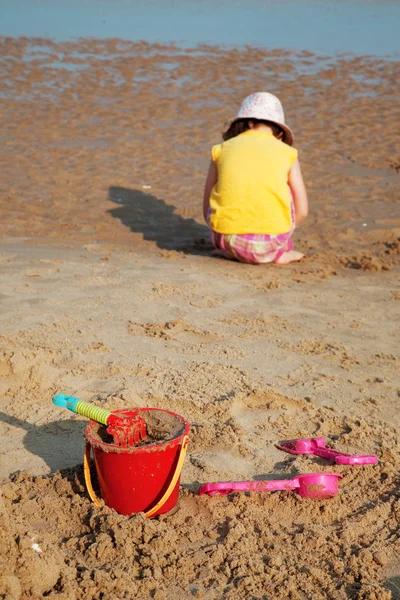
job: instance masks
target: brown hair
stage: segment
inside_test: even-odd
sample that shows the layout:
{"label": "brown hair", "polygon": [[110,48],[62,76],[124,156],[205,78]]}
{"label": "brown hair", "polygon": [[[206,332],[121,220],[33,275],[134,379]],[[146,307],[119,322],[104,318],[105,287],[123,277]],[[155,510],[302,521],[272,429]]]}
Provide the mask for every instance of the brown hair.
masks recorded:
{"label": "brown hair", "polygon": [[286,135],[284,130],[277,124],[267,120],[262,120],[251,118],[246,118],[244,119],[237,119],[231,123],[229,127],[223,132],[222,136],[224,141],[226,141],[241,134],[242,133],[252,128],[251,125],[256,126],[260,124],[266,125],[271,128],[274,136],[275,137],[282,140],[284,142],[286,142]]}

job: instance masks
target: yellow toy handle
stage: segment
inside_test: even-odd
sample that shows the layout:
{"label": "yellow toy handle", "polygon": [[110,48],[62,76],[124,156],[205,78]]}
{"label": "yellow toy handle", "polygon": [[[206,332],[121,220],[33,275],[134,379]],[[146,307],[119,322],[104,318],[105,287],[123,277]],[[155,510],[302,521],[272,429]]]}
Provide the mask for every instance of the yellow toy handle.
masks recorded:
{"label": "yellow toy handle", "polygon": [[95,505],[99,507],[103,504],[102,503],[94,492],[91,481],[90,467],[91,445],[87,442],[85,446],[84,459],[84,475],[85,481],[89,496]]}
{"label": "yellow toy handle", "polygon": [[[188,436],[186,434],[182,439],[180,452],[178,462],[174,474],[168,487],[164,494],[157,504],[148,511],[144,513],[147,518],[150,518],[166,503],[174,489],[181,473],[186,453],[189,440]],[[85,481],[89,496],[96,506],[101,506],[102,502],[97,496],[92,487],[90,471],[90,466],[91,444],[86,443],[84,455],[84,473]]]}
{"label": "yellow toy handle", "polygon": [[167,501],[173,491],[180,476],[182,469],[189,439],[186,434],[182,439],[181,447],[178,462],[176,467],[175,472],[167,489],[163,496],[157,504],[151,509],[145,513],[145,516],[149,518],[153,516]]}

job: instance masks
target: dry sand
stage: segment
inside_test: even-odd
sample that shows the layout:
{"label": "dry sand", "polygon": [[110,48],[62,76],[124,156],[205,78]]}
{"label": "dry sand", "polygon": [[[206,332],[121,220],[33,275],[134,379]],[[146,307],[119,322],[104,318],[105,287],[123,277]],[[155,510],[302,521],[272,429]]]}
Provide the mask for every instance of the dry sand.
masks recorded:
{"label": "dry sand", "polygon": [[[45,40],[3,39],[1,66],[3,91],[0,163],[2,167],[0,236],[1,300],[0,397],[1,420],[0,597],[9,600],[49,598],[54,600],[187,599],[319,600],[328,599],[387,600],[400,597],[399,484],[399,255],[400,249],[398,108],[392,100],[399,77],[399,64],[360,57],[330,59],[306,53],[270,52],[250,48],[230,51],[212,47],[185,51],[172,46],[88,41],[60,45]],[[282,97],[288,122],[294,130],[311,201],[311,218],[295,236],[296,247],[308,255],[302,263],[286,266],[253,267],[210,257],[206,230],[201,220],[201,194],[211,145],[218,141],[222,125],[246,94],[262,87]],[[84,420],[50,404],[53,393],[68,393],[111,409],[147,406],[172,409],[193,423],[177,513],[149,521],[142,516],[121,517],[107,507],[95,508],[84,489],[82,467]],[[289,491],[213,498],[195,495],[201,483],[212,481],[286,477],[322,469],[344,474],[339,494],[329,501],[304,500]],[[284,454],[273,446],[278,440],[319,435],[343,451],[378,454],[379,465],[363,467],[333,466],[319,458]]]}

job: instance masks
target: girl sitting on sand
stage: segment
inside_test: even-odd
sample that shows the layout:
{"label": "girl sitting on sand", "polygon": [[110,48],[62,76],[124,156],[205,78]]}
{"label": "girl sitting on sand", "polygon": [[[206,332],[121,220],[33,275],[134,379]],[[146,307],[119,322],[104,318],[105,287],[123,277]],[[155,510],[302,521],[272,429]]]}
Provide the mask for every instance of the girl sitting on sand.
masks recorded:
{"label": "girl sitting on sand", "polygon": [[278,98],[268,92],[258,92],[246,97],[228,128],[223,134],[224,143],[212,147],[212,157],[204,190],[203,213],[211,231],[211,241],[216,249],[215,254],[250,264],[269,263],[285,264],[302,259],[304,254],[293,250],[292,236],[295,226],[300,224],[308,215],[308,201],[296,149],[292,148],[293,134],[285,124],[283,108]]}

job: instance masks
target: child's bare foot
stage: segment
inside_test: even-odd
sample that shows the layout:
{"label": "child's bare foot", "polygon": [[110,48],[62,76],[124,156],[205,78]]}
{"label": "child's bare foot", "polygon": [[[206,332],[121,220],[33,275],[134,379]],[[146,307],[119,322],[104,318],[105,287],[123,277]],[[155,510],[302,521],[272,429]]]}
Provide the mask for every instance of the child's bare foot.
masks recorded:
{"label": "child's bare foot", "polygon": [[289,251],[284,253],[275,261],[273,261],[277,264],[288,264],[288,263],[301,260],[305,255],[302,253],[297,251],[291,250]]}

